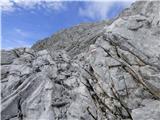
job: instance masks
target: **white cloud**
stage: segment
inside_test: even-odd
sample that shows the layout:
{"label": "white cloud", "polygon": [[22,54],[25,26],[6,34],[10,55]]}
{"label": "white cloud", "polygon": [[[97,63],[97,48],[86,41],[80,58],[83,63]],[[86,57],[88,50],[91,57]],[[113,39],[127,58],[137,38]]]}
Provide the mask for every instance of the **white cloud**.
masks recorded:
{"label": "white cloud", "polygon": [[87,2],[84,7],[85,8],[80,8],[79,10],[79,14],[82,16],[87,17],[93,19],[97,18],[101,19],[105,19],[107,16],[107,14],[110,8],[113,4],[113,2]]}
{"label": "white cloud", "polygon": [[95,0],[87,2],[86,2],[84,6],[84,7],[79,8],[79,15],[85,17],[92,19],[106,19],[108,14],[115,3],[116,1],[117,3],[117,1],[121,3],[124,7],[128,7],[134,0],[125,1],[125,0],[122,1],[118,0],[120,1],[116,0],[118,1],[113,0],[114,1],[109,0],[103,1],[105,0],[101,1],[93,1]]}
{"label": "white cloud", "polygon": [[12,8],[13,4],[12,2],[9,1],[11,0],[1,0],[0,3],[0,8],[5,11],[13,11],[13,6]]}
{"label": "white cloud", "polygon": [[15,6],[15,5],[20,7],[23,8],[31,9],[39,7],[47,8],[55,10],[60,10],[65,8],[65,6],[64,2],[63,2],[59,0],[0,0],[0,6],[3,12],[4,11],[14,11],[16,9]]}

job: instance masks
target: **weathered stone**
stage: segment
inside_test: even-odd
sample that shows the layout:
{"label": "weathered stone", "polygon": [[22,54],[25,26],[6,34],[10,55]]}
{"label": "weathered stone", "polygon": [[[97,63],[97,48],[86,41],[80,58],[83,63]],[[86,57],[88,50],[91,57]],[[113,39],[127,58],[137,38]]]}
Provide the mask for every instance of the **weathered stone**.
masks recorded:
{"label": "weathered stone", "polygon": [[1,65],[4,65],[11,64],[16,57],[14,53],[12,51],[8,51],[2,50],[1,53]]}
{"label": "weathered stone", "polygon": [[88,24],[82,24],[62,31],[44,40],[38,42],[31,48],[21,48],[8,51],[2,50],[1,83],[1,119],[4,120],[73,120],[159,120],[160,116],[160,61],[160,42],[158,33],[160,24],[159,13],[159,1],[137,1],[129,8],[125,10],[114,20]]}
{"label": "weathered stone", "polygon": [[133,120],[159,120],[160,116],[160,102],[158,101],[146,100],[142,102],[142,104],[143,106],[139,108],[133,110],[132,112]]}

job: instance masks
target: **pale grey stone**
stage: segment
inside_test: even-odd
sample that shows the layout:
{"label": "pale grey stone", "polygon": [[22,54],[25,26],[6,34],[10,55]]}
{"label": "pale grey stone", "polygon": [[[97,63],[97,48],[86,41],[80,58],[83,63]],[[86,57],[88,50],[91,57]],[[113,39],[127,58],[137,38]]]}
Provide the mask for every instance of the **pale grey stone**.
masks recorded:
{"label": "pale grey stone", "polygon": [[38,42],[31,47],[33,48],[21,48],[9,50],[2,50],[1,75],[1,119],[4,120],[159,120],[160,116],[160,53],[159,26],[160,26],[159,7],[160,1],[137,1],[129,8],[125,10],[115,19],[108,21],[106,20],[101,22],[81,24],[71,28],[63,30],[48,38]]}
{"label": "pale grey stone", "polygon": [[160,102],[158,101],[146,100],[142,102],[143,106],[139,108],[133,110],[132,112],[133,120],[159,120],[160,116]]}

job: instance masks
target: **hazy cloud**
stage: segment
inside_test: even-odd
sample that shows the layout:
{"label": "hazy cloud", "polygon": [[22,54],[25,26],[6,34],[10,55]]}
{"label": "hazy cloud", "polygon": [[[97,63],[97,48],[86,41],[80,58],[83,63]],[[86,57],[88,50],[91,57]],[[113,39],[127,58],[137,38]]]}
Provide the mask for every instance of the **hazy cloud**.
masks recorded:
{"label": "hazy cloud", "polygon": [[15,31],[16,34],[21,36],[24,37],[28,37],[29,35],[29,33],[22,30],[18,28],[16,28]]}
{"label": "hazy cloud", "polygon": [[1,0],[0,3],[0,8],[4,11],[13,11],[15,9],[11,6],[13,6],[13,3],[9,0]]}
{"label": "hazy cloud", "polygon": [[[115,3],[116,2],[119,0],[115,1],[107,0],[105,1],[90,1],[85,3],[83,7],[79,8],[79,15],[87,18],[94,19],[106,19],[108,14]],[[121,1],[121,2],[119,1],[120,4],[122,4],[122,6],[126,7],[130,5],[130,3],[131,3],[135,0],[131,0],[127,1]]]}
{"label": "hazy cloud", "polygon": [[113,4],[113,2],[87,2],[83,8],[79,8],[79,14],[82,16],[87,17],[93,19],[99,18],[101,19],[105,19],[107,16],[107,14],[109,10]]}
{"label": "hazy cloud", "polygon": [[14,11],[16,9],[15,5],[20,7],[23,8],[32,9],[40,7],[47,8],[55,10],[60,10],[65,9],[65,5],[64,2],[63,2],[59,0],[0,0],[0,6],[3,12],[4,11]]}
{"label": "hazy cloud", "polygon": [[1,37],[3,38],[1,42],[2,42],[2,48],[8,49],[13,48],[19,47],[23,47],[27,46],[25,47],[29,47],[31,46],[30,41],[30,40],[33,36],[37,36],[37,33],[36,33],[32,31],[33,32],[22,30],[24,29],[18,28],[14,28],[14,29],[9,31],[3,36]]}
{"label": "hazy cloud", "polygon": [[31,47],[31,44],[28,43],[28,41],[17,39],[10,39],[12,40],[8,39],[4,39],[6,40],[3,40],[2,45],[2,49],[11,49],[21,47]]}

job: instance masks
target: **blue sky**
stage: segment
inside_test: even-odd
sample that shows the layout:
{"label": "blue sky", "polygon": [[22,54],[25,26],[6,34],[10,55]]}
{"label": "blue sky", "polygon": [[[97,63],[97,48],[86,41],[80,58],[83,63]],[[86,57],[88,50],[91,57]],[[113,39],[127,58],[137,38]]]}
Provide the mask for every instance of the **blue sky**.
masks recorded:
{"label": "blue sky", "polygon": [[106,1],[100,2],[90,1],[84,2],[86,1],[72,1],[68,2],[64,1],[60,1],[56,2],[52,0],[42,0],[44,1],[38,0],[3,0],[0,3],[0,4],[2,8],[1,15],[2,36],[1,43],[1,47],[5,49],[9,49],[17,47],[22,47],[26,46],[28,47],[30,46],[37,41],[50,36],[56,32],[62,29],[64,29],[81,23],[90,22],[94,22],[102,20],[110,19],[114,17],[120,13],[123,9],[129,6],[132,2],[118,1]]}

